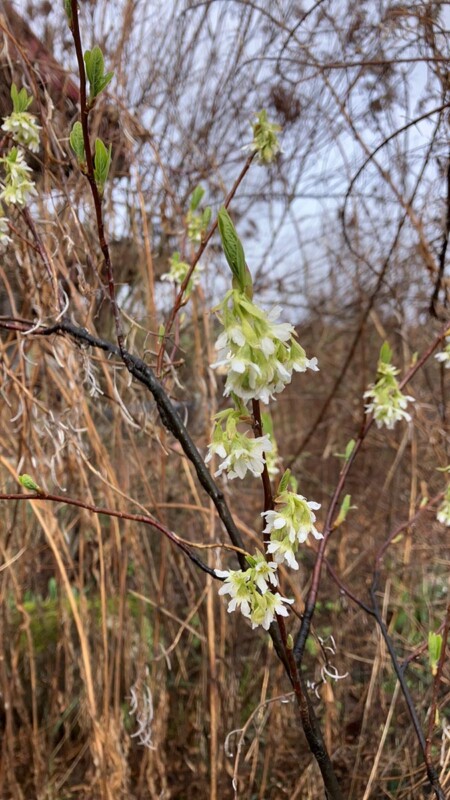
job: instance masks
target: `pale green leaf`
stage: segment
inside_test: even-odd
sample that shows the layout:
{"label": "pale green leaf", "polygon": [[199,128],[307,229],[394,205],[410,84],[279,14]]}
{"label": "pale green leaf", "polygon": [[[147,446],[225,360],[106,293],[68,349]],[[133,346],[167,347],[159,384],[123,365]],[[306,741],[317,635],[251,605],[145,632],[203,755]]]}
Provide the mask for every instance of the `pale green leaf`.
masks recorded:
{"label": "pale green leaf", "polygon": [[72,149],[76,156],[79,163],[84,163],[86,159],[85,158],[85,152],[83,132],[81,123],[78,121],[74,123],[69,139],[70,145]]}

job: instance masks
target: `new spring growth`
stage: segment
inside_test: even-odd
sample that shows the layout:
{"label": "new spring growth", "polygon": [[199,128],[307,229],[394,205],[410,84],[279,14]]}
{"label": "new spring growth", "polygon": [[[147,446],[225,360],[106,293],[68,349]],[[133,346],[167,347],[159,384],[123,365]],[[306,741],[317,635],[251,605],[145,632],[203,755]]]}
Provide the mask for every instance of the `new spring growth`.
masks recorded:
{"label": "new spring growth", "polygon": [[253,132],[253,140],[249,147],[250,151],[257,153],[258,160],[263,164],[270,164],[276,156],[281,150],[277,135],[282,130],[279,125],[269,122],[267,118],[267,112],[263,109],[257,116],[256,122],[252,124]]}
{"label": "new spring growth", "polygon": [[442,635],[430,631],[428,635],[428,653],[430,666],[433,677],[437,674],[438,666],[441,655],[442,647]]}
{"label": "new spring growth", "polygon": [[321,505],[313,501],[309,501],[304,497],[288,489],[291,477],[289,469],[283,476],[278,489],[278,495],[275,499],[275,510],[264,511],[261,515],[265,518],[266,526],[263,533],[270,534],[270,540],[267,546],[267,553],[273,556],[277,564],[285,562],[293,569],[298,569],[298,564],[296,558],[299,546],[305,542],[311,533],[317,541],[324,536],[315,528],[316,517],[314,513]]}
{"label": "new spring growth", "polygon": [[260,626],[268,630],[276,615],[287,616],[289,612],[283,603],[291,603],[295,601],[283,597],[273,589],[278,586],[278,579],[276,574],[277,564],[273,562],[267,562],[262,553],[256,552],[254,556],[246,556],[249,567],[246,571],[238,570],[214,570],[217,576],[226,580],[219,591],[220,595],[228,594],[231,598],[228,604],[228,612],[231,613],[237,609],[241,611],[242,615],[250,620],[253,628]]}
{"label": "new spring growth", "polygon": [[33,97],[28,95],[24,87],[19,92],[16,86],[13,82],[10,92],[13,105],[13,110],[11,114],[5,118],[2,127],[3,130],[11,134],[15,142],[33,152],[38,152],[39,149],[40,137],[39,131],[42,129],[37,125],[35,116],[26,111],[33,101]]}
{"label": "new spring growth", "polygon": [[189,209],[186,216],[186,226],[188,239],[194,244],[200,244],[209,226],[211,218],[211,208],[207,207],[202,211],[198,210],[201,202],[206,191],[199,185],[195,189],[192,195]]}
{"label": "new spring growth", "polygon": [[409,402],[414,402],[414,398],[401,392],[396,376],[400,371],[391,364],[392,352],[386,341],[381,348],[377,371],[377,379],[364,394],[364,398],[373,398],[366,406],[366,414],[373,413],[378,428],[385,426],[389,429],[393,429],[397,421],[402,420],[410,421],[411,417],[406,408]]}
{"label": "new spring growth", "polygon": [[33,491],[39,494],[44,494],[43,490],[35,481],[30,475],[26,473],[18,476],[18,481],[22,486],[30,491]]}
{"label": "new spring growth", "polygon": [[218,413],[215,417],[216,422],[211,443],[208,448],[208,454],[205,460],[207,464],[215,454],[223,460],[214,476],[219,476],[225,471],[230,479],[238,478],[243,479],[248,471],[256,477],[262,474],[265,462],[265,453],[270,452],[272,448],[272,444],[268,435],[252,438],[250,430],[243,432],[237,429],[250,419],[246,409],[241,405],[236,409],[227,409]]}
{"label": "new spring growth", "polygon": [[94,168],[94,176],[100,195],[103,195],[105,186],[109,173],[111,162],[112,148],[111,143],[107,149],[106,147],[101,139],[97,138],[95,141]]}
{"label": "new spring growth", "polygon": [[98,95],[103,91],[113,78],[114,72],[104,72],[104,59],[102,51],[97,44],[91,51],[87,50],[84,54],[84,60],[86,68],[86,72],[90,86],[90,94],[89,99],[91,106]]}
{"label": "new spring growth", "polygon": [[74,152],[81,169],[84,171],[86,167],[86,158],[83,132],[81,122],[76,121],[73,126],[69,138],[71,148]]}

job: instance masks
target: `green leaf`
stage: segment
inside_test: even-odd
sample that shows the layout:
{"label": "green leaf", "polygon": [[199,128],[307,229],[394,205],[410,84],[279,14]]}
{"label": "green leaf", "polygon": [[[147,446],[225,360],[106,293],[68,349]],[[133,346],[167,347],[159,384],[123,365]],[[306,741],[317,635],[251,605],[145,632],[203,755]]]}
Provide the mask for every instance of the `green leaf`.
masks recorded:
{"label": "green leaf", "polygon": [[224,206],[219,210],[218,217],[218,226],[224,252],[226,258],[234,277],[236,284],[236,288],[245,293],[252,292],[252,281],[250,273],[246,265],[244,252],[243,248],[232,221]]}
{"label": "green leaf", "polygon": [[348,443],[346,447],[344,457],[345,457],[345,461],[348,461],[352,454],[356,443],[354,439],[351,439]]}
{"label": "green leaf", "polygon": [[289,482],[291,475],[291,470],[287,469],[284,473],[281,479],[278,488],[278,492],[276,493],[280,494],[286,490],[288,488]]}
{"label": "green leaf", "polygon": [[430,631],[428,635],[428,647],[429,661],[433,677],[436,675],[441,654],[442,648],[442,635]]}
{"label": "green leaf", "polygon": [[190,207],[190,211],[196,211],[205,193],[205,191],[201,185],[198,185],[194,190],[191,198]]}
{"label": "green leaf", "polygon": [[30,475],[25,473],[26,474],[19,475],[18,478],[19,483],[25,488],[31,491],[34,491],[39,494],[44,493],[42,489],[35,481]]}
{"label": "green leaf", "polygon": [[64,0],[64,6],[69,26],[70,27],[71,27],[73,22],[72,9],[71,0]]}
{"label": "green leaf", "polygon": [[389,342],[384,342],[381,348],[380,353],[380,361],[385,364],[389,364],[391,363],[392,355],[392,351],[388,343]]}
{"label": "green leaf", "polygon": [[33,97],[31,95],[29,98],[25,88],[22,88],[18,93],[16,84],[12,83],[10,92],[13,105],[13,111],[17,113],[21,113],[27,110],[33,101]]}
{"label": "green leaf", "polygon": [[337,518],[335,522],[333,527],[335,528],[342,524],[345,520],[347,516],[349,511],[358,507],[356,506],[351,506],[351,495],[347,494],[344,498]]}
{"label": "green leaf", "polygon": [[105,184],[108,177],[111,161],[112,146],[106,147],[101,139],[97,138],[95,142],[94,171],[94,175],[96,183],[101,193],[103,193]]}
{"label": "green leaf", "polygon": [[344,453],[332,453],[335,457],[344,459],[345,462],[347,462],[351,456],[355,446],[355,441],[356,440],[352,439],[347,443],[346,448]]}
{"label": "green leaf", "polygon": [[97,44],[91,51],[87,50],[84,55],[87,76],[90,84],[90,99],[92,100],[100,94],[109,83],[113,76],[113,72],[104,73],[104,57],[100,48]]}
{"label": "green leaf", "polygon": [[86,159],[85,152],[83,132],[81,123],[78,120],[73,126],[69,138],[70,145],[72,149],[76,156],[79,163],[84,163]]}
{"label": "green leaf", "polygon": [[103,76],[99,82],[98,81],[96,95],[100,94],[106,87],[110,82],[114,76],[114,72],[108,72]]}
{"label": "green leaf", "polygon": [[256,560],[253,556],[247,555],[246,554],[245,559],[251,568],[254,568],[256,565]]}
{"label": "green leaf", "polygon": [[207,206],[204,210],[202,216],[202,231],[206,231],[209,226],[211,219],[212,214],[211,207]]}

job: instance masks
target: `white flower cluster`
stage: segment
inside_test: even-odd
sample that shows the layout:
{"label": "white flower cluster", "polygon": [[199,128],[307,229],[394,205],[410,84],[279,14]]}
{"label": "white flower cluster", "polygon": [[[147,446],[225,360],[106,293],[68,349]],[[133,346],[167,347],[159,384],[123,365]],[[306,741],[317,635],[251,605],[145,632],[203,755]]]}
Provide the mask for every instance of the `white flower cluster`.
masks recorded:
{"label": "white flower cluster", "polygon": [[256,153],[259,161],[263,164],[270,164],[281,150],[277,135],[281,128],[279,125],[269,122],[267,118],[267,112],[263,110],[257,115],[257,119],[253,126],[253,141],[246,149]]}
{"label": "white flower cluster", "polygon": [[250,567],[246,570],[229,571],[215,570],[217,576],[226,580],[219,591],[220,595],[228,594],[231,598],[228,605],[228,612],[231,613],[238,608],[243,615],[251,621],[253,628],[260,626],[268,630],[276,615],[287,616],[288,612],[283,603],[290,603],[294,601],[283,597],[272,589],[278,587],[278,579],[276,574],[277,564],[273,562],[267,562],[263,554],[258,552],[252,557],[246,557]]}
{"label": "white flower cluster", "polygon": [[267,562],[263,554],[258,553],[253,557],[247,557],[250,567],[246,571],[238,570],[215,570],[216,576],[227,579],[219,591],[220,595],[229,594],[231,599],[228,605],[229,614],[239,608],[244,617],[250,619],[253,628],[261,625],[267,630],[277,614],[285,617],[289,614],[283,603],[294,602],[273,591],[278,585],[276,571],[279,565],[285,561],[292,569],[299,569],[296,557],[299,545],[305,542],[310,533],[316,540],[324,537],[316,528],[314,511],[320,508],[320,504],[308,501],[302,496],[284,489],[275,501],[276,510],[262,512],[266,522],[264,533],[270,533],[270,540],[267,546],[267,555],[273,555],[275,560]]}
{"label": "white flower cluster", "polygon": [[436,359],[444,364],[446,369],[450,369],[450,336],[446,336],[446,343],[442,351],[441,351],[435,355]]}
{"label": "white flower cluster", "polygon": [[406,411],[407,406],[409,402],[414,402],[414,398],[408,395],[404,395],[400,390],[396,376],[400,372],[393,365],[380,360],[378,364],[378,377],[376,383],[370,386],[368,390],[364,393],[364,398],[372,398],[371,402],[366,405],[366,413],[373,413],[378,428],[385,426],[389,429],[393,429],[397,421],[403,420],[410,421],[412,416]]}
{"label": "white flower cluster", "polygon": [[[4,167],[5,174],[4,179],[0,181],[0,199],[8,205],[25,205],[29,197],[37,192],[34,183],[30,178],[31,169],[26,162],[22,151],[15,145],[6,156],[0,158],[0,162]],[[11,135],[14,141],[21,146],[27,148],[33,152],[37,152],[39,148],[39,127],[36,122],[35,117],[26,110],[34,98],[28,96],[26,91],[23,87],[19,93],[14,83],[11,88],[11,96],[13,103],[13,112],[4,119],[2,129]]]}
{"label": "white flower cluster", "polygon": [[[169,262],[170,266],[170,270],[161,276],[161,280],[170,282],[180,287],[190,269],[190,265],[186,262],[182,261],[179,252],[175,252]],[[200,267],[197,265],[190,279],[186,288],[185,296],[188,297],[192,290],[199,282],[199,277]]]}
{"label": "white flower cluster", "polygon": [[257,476],[262,474],[265,462],[264,454],[273,448],[269,436],[250,438],[246,433],[242,433],[238,430],[238,426],[242,421],[242,415],[239,410],[228,409],[216,415],[216,422],[212,441],[208,448],[209,452],[205,460],[207,464],[215,454],[224,459],[214,476],[220,476],[225,470],[231,480],[237,477],[243,479],[248,471]]}
{"label": "white flower cluster", "polygon": [[9,153],[4,157],[0,158],[0,162],[4,165],[5,174],[3,182],[1,183],[2,189],[0,193],[0,200],[4,201],[8,206],[10,204],[22,206],[26,204],[29,196],[37,194],[34,182],[30,180],[29,175],[32,171],[25,161],[24,155],[17,147],[13,147]]}
{"label": "white flower cluster", "polygon": [[39,152],[40,136],[39,131],[42,129],[37,125],[35,116],[25,111],[19,112],[13,111],[9,116],[5,118],[1,129],[12,134],[14,141],[33,152]]}
{"label": "white flower cluster", "polygon": [[299,569],[296,557],[299,545],[304,543],[311,533],[316,540],[322,539],[323,535],[315,527],[316,518],[314,511],[320,509],[320,504],[313,501],[307,501],[304,496],[285,490],[275,499],[276,510],[270,510],[261,513],[265,518],[266,526],[263,533],[270,533],[270,541],[267,547],[267,553],[273,555],[275,562],[281,564],[284,560],[292,569]]}
{"label": "white flower cluster", "polygon": [[222,367],[228,371],[224,393],[227,397],[232,393],[246,402],[253,398],[266,403],[291,382],[293,371],[304,372],[308,369],[318,371],[317,358],[308,359],[303,349],[296,340],[295,328],[288,323],[276,323],[280,313],[280,308],[276,307],[266,314],[242,292],[232,289],[226,295],[220,306],[224,330],[216,342],[216,348],[219,352],[219,358],[211,367],[216,368]]}

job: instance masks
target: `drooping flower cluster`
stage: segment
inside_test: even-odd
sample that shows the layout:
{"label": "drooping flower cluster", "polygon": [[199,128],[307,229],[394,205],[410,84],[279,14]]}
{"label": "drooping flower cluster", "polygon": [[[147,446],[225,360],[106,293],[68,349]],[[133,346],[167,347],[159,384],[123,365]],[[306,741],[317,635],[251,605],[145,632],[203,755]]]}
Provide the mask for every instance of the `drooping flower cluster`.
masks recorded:
{"label": "drooping flower cluster", "polygon": [[437,520],[445,526],[450,527],[450,483],[447,489],[443,500],[438,509],[437,514]]}
{"label": "drooping flower cluster", "polygon": [[5,118],[1,129],[12,134],[14,141],[33,152],[39,152],[40,135],[39,132],[42,129],[37,125],[35,116],[25,111],[21,112],[13,112],[9,116]]}
{"label": "drooping flower cluster", "polygon": [[[179,252],[175,252],[169,262],[170,266],[170,270],[162,275],[161,280],[170,282],[180,287],[190,269],[190,265],[186,262],[182,261]],[[188,297],[195,285],[197,285],[199,281],[199,276],[200,268],[198,264],[190,279],[186,288],[185,296]]]}
{"label": "drooping flower cluster", "polygon": [[4,165],[5,174],[3,182],[3,188],[0,194],[0,200],[4,201],[7,205],[12,204],[22,206],[26,204],[29,196],[37,193],[34,183],[29,176],[32,170],[25,161],[24,155],[17,147],[13,147],[9,153],[4,157],[0,158],[0,162]]}
{"label": "drooping flower cluster", "polygon": [[450,336],[446,336],[446,343],[442,351],[441,351],[435,355],[436,359],[444,364],[445,368],[450,369]]}
{"label": "drooping flower cluster", "polygon": [[[15,145],[0,161],[4,169],[4,176],[0,181],[0,201],[4,201],[8,205],[24,206],[27,202],[30,195],[37,194],[34,183],[30,178],[31,169],[26,162],[23,152]],[[35,117],[26,110],[32,102],[33,98],[28,96],[26,90],[22,88],[19,93],[14,83],[11,88],[11,96],[13,103],[13,111],[3,122],[2,129],[11,135],[14,141],[22,147],[26,147],[33,152],[37,152],[39,148],[39,127],[36,122]]]}
{"label": "drooping flower cluster", "polygon": [[266,164],[270,164],[281,150],[277,135],[281,129],[279,125],[269,122],[267,118],[267,112],[263,110],[257,115],[257,119],[253,126],[253,140],[248,149],[252,152],[256,152],[261,163]]}
{"label": "drooping flower cluster", "polygon": [[316,518],[314,511],[320,509],[320,504],[313,501],[308,501],[303,496],[287,490],[282,490],[275,500],[275,509],[262,512],[266,525],[264,533],[270,533],[270,541],[267,547],[267,553],[273,556],[277,564],[285,562],[293,569],[298,569],[298,563],[296,557],[299,545],[305,543],[310,533],[318,540],[324,537],[315,527]]}
{"label": "drooping flower cluster", "polygon": [[364,398],[371,398],[371,402],[366,405],[366,413],[373,413],[378,428],[385,426],[389,429],[393,429],[397,421],[402,420],[411,421],[411,416],[406,410],[407,406],[409,402],[414,402],[414,398],[401,392],[396,376],[400,371],[391,364],[380,359],[378,366],[376,383],[371,385],[368,390],[364,393]]}
{"label": "drooping flower cluster", "polygon": [[215,415],[216,422],[211,443],[208,448],[208,454],[205,460],[208,464],[213,455],[218,455],[223,460],[214,476],[221,475],[225,470],[230,479],[238,477],[243,479],[248,471],[257,476],[262,474],[264,467],[264,454],[272,449],[272,444],[268,435],[251,439],[246,433],[241,433],[238,429],[238,425],[243,422],[242,410],[227,409]]}
{"label": "drooping flower cluster", "polygon": [[220,306],[220,315],[224,330],[216,342],[216,348],[219,352],[219,359],[210,366],[214,368],[223,367],[227,372],[224,394],[228,396],[232,393],[246,402],[251,399],[256,399],[266,403],[291,382],[293,371],[304,372],[308,369],[318,371],[317,358],[308,359],[304,350],[296,340],[295,328],[288,323],[277,323],[281,308],[276,307],[267,314],[263,311],[241,291],[232,288],[226,295]]}
{"label": "drooping flower cluster", "polygon": [[277,592],[272,590],[278,586],[278,579],[276,574],[277,564],[273,562],[267,562],[263,554],[258,552],[252,557],[246,556],[250,567],[246,570],[214,570],[217,576],[226,580],[219,591],[220,595],[228,594],[231,598],[228,604],[228,612],[230,613],[237,609],[252,622],[252,628],[260,626],[268,630],[276,615],[287,616],[288,612],[283,603],[290,603],[294,601],[283,597]]}

